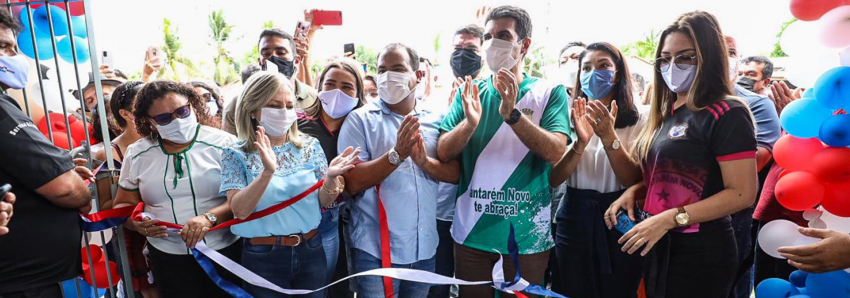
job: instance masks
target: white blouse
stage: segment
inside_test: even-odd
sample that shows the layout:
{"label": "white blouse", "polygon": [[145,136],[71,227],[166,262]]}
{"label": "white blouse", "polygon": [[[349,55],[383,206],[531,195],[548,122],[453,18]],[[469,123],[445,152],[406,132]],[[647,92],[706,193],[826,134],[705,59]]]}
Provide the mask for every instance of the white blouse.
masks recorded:
{"label": "white blouse", "polygon": [[[121,170],[119,186],[125,190],[138,191],[145,206],[144,211],[152,214],[161,221],[183,225],[191,218],[202,214],[226,202],[226,197],[218,193],[221,182],[221,159],[222,149],[231,145],[236,141],[235,137],[217,129],[200,125],[192,144],[181,152],[172,154],[166,153],[158,140],[154,141],[143,138],[128,147]],[[170,232],[166,238],[147,238],[148,242],[159,250],[171,254],[185,255],[190,253],[180,236]],[[222,249],[237,241],[238,237],[232,234],[228,228],[207,233],[203,241],[214,250]]]}
{"label": "white blouse", "polygon": [[[587,190],[593,190],[603,193],[608,193],[618,191],[625,188],[617,178],[614,172],[601,139],[594,134],[589,141],[581,158],[575,172],[567,179],[567,185],[573,188]],[[648,117],[648,110],[638,107],[640,117],[636,124],[629,127],[614,129],[623,147],[629,152],[634,145],[639,134],[646,122]],[[610,147],[612,144],[606,144]]]}

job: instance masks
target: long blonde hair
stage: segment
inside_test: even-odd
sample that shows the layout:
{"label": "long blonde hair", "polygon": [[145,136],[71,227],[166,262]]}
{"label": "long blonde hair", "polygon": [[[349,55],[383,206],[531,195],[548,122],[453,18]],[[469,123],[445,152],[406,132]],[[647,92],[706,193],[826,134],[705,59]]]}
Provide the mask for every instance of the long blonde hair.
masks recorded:
{"label": "long blonde hair", "polygon": [[[284,76],[277,72],[262,71],[255,74],[247,81],[241,94],[237,100],[235,114],[235,123],[238,139],[245,141],[243,148],[246,152],[253,152],[256,148],[252,145],[256,140],[255,130],[258,128],[251,122],[254,121],[253,113],[265,107],[272,98],[284,87],[293,90],[291,82]],[[288,141],[300,149],[303,145],[296,121],[288,131],[287,136]]]}
{"label": "long blonde hair", "polygon": [[[682,15],[662,32],[656,52],[655,58],[660,58],[666,37],[671,33],[678,32],[685,34],[693,41],[696,53],[697,67],[695,78],[692,86],[688,91],[686,106],[693,111],[698,111],[709,105],[725,99],[742,100],[732,96],[732,85],[728,70],[728,50],[718,23],[715,17],[707,12],[699,11],[693,11]],[[676,100],[676,93],[671,90],[664,80],[660,72],[656,70],[654,74],[653,87],[650,95],[650,113],[646,124],[638,136],[636,144],[632,149],[632,155],[638,161],[645,160],[665,117],[672,113],[671,108]]]}

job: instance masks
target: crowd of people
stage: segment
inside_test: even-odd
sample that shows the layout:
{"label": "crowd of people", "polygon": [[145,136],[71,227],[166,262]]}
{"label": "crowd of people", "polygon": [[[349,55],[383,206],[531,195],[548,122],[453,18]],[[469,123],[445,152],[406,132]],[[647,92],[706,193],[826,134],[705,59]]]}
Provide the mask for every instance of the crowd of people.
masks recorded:
{"label": "crowd of people", "polygon": [[[814,272],[850,268],[850,235],[808,228],[804,233],[830,240],[781,250],[791,261],[772,258],[756,247],[757,230],[774,219],[790,219],[806,227],[802,214],[779,206],[772,188],[783,170],[772,162],[771,149],[782,133],[777,115],[802,93],[789,83],[773,80],[773,64],[766,56],[739,57],[734,37],[725,35],[713,14],[698,11],[682,14],[662,31],[649,79],[629,71],[628,57],[608,42],[566,42],[558,60],[558,77],[538,78],[524,72],[524,58],[532,45],[532,17],[521,7],[502,6],[491,9],[482,24],[457,24],[450,63],[454,78],[450,98],[439,98],[432,90],[431,62],[403,43],[386,44],[377,56],[376,74],[365,73],[361,63],[349,57],[334,58],[315,74],[308,68],[310,42],[320,25],[301,35],[270,28],[259,33],[257,63],[242,70],[242,94],[227,102],[218,86],[209,82],[152,80],[163,61],[148,54],[141,81],[129,81],[117,71],[104,66],[78,94],[88,112],[103,104],[111,141],[93,149],[93,158],[102,162],[110,156],[120,176],[96,180],[92,170],[46,139],[6,90],[19,89],[29,70],[16,50],[17,21],[0,9],[0,65],[11,71],[0,72],[0,150],[0,183],[13,187],[0,201],[0,297],[62,297],[59,283],[81,273],[79,214],[91,211],[92,195],[84,180],[98,184],[98,211],[144,204],[144,220],[129,219],[123,227],[132,289],[143,297],[229,297],[193,256],[191,249],[202,243],[281,288],[314,290],[353,274],[386,267],[422,270],[468,281],[491,281],[493,267],[501,259],[506,280],[518,274],[530,283],[542,285],[568,297],[749,297],[755,281],[786,276],[797,267]],[[493,287],[438,285],[361,275],[306,297],[495,297]],[[218,276],[257,297],[287,297],[243,280],[216,264]],[[219,230],[210,229],[233,218],[245,219],[255,212],[289,200],[298,200],[276,213]],[[103,103],[95,93],[95,76],[102,76]],[[169,231],[160,221],[184,226],[179,232]],[[320,184],[316,191],[298,195]]]}

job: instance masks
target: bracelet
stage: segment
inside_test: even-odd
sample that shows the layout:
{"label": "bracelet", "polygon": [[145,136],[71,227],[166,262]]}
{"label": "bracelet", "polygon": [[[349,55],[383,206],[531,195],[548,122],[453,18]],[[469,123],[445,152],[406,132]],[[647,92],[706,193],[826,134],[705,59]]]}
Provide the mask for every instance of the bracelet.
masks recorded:
{"label": "bracelet", "polygon": [[576,150],[576,146],[574,145],[571,149],[573,152],[580,156],[584,153],[583,152],[579,152]]}
{"label": "bracelet", "polygon": [[327,185],[329,185],[327,183],[323,184],[322,187],[322,191],[329,195],[337,195],[341,193],[343,191],[344,187],[343,183],[340,183],[339,176],[333,180],[335,181],[335,182],[337,186],[333,189],[328,189]]}

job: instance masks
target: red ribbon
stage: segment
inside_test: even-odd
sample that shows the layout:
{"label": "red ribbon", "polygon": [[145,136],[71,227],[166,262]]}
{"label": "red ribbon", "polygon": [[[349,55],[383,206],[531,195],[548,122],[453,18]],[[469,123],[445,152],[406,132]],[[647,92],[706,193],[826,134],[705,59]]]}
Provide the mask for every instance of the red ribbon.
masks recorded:
{"label": "red ribbon", "polygon": [[[387,215],[380,196],[380,184],[376,186],[380,229],[381,251],[382,258],[381,259],[382,268],[392,268],[391,255],[390,238]],[[385,297],[394,297],[394,292],[392,278],[388,277],[383,277]]]}

